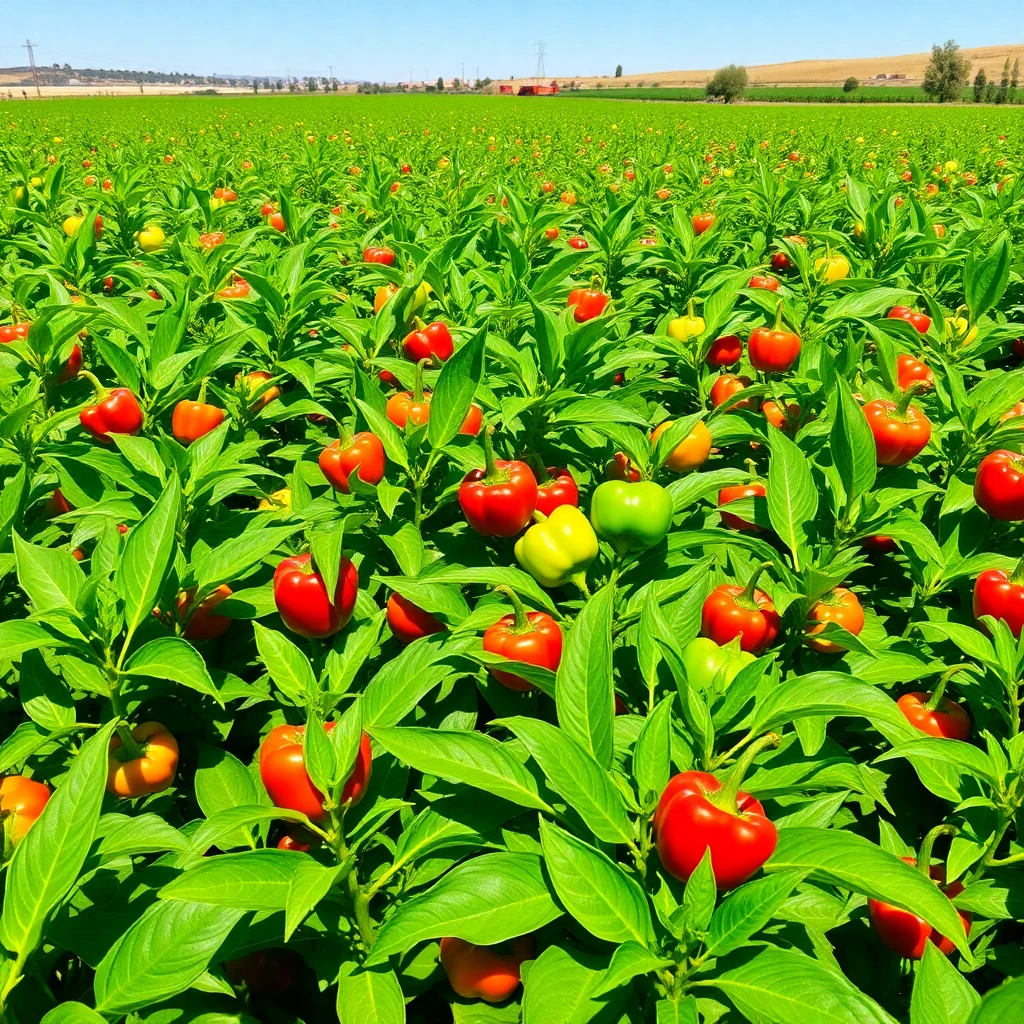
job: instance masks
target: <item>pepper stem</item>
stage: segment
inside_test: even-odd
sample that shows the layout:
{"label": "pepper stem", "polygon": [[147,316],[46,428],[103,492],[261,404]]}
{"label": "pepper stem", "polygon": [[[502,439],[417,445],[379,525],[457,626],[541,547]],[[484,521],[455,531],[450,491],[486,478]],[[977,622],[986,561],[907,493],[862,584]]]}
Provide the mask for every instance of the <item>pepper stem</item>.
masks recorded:
{"label": "pepper stem", "polygon": [[932,711],[937,710],[940,706],[942,702],[945,689],[952,676],[963,670],[972,667],[967,663],[955,665],[942,674],[939,682],[925,706],[927,710]]}
{"label": "pepper stem", "polygon": [[755,482],[758,478],[757,469],[755,460],[751,458],[747,458],[745,462],[751,482]]}
{"label": "pepper stem", "polygon": [[109,392],[93,373],[85,369],[79,370],[79,376],[84,378],[89,381],[93,388],[97,401],[102,401],[108,396]]}
{"label": "pepper stem", "polygon": [[487,426],[484,432],[485,476],[485,483],[489,484],[496,481],[499,475],[499,471],[497,467],[493,449],[492,438],[495,428],[493,424]]}
{"label": "pepper stem", "polygon": [[749,771],[756,757],[768,747],[778,747],[782,738],[776,733],[768,733],[749,745],[725,777],[719,790],[709,796],[709,800],[716,806],[733,814],[738,814],[737,797],[745,776]]}
{"label": "pepper stem", "polygon": [[431,361],[429,357],[427,357],[418,361],[416,366],[413,395],[414,402],[421,403],[424,399],[423,376],[423,369],[425,365]]}
{"label": "pepper stem", "polygon": [[917,867],[925,876],[930,878],[931,857],[934,844],[939,837],[944,835],[955,836],[959,830],[954,824],[943,824],[935,827],[927,833],[922,841],[917,858]]}
{"label": "pepper stem", "polygon": [[513,589],[504,585],[500,585],[494,588],[494,593],[499,593],[508,598],[513,605],[515,621],[512,631],[518,634],[533,632],[535,628],[530,622],[525,609],[519,597]]}
{"label": "pepper stem", "polygon": [[738,596],[736,603],[743,607],[756,607],[756,602],[754,596],[756,585],[761,575],[766,569],[771,567],[773,563],[769,561],[765,561],[759,565],[750,578],[742,594]]}
{"label": "pepper stem", "polygon": [[776,318],[774,323],[773,330],[778,331],[782,328],[783,322],[783,312],[784,302],[780,299],[777,304]]}
{"label": "pepper stem", "polygon": [[592,277],[590,285],[591,290],[596,291],[601,290],[603,282],[602,278],[600,274],[595,273]]}
{"label": "pepper stem", "polygon": [[898,402],[896,407],[889,416],[890,419],[906,420],[908,411],[912,400],[924,387],[923,382],[917,381],[913,381],[908,387]]}
{"label": "pepper stem", "polygon": [[694,301],[693,297],[689,297],[687,304],[687,316],[691,321],[695,319]]}
{"label": "pepper stem", "polygon": [[1013,570],[1009,577],[1009,582],[1018,585],[1024,584],[1024,557],[1022,557]]}
{"label": "pepper stem", "polygon": [[198,397],[198,402],[201,404],[205,403],[207,389],[208,379],[204,377],[201,383],[200,389]]}

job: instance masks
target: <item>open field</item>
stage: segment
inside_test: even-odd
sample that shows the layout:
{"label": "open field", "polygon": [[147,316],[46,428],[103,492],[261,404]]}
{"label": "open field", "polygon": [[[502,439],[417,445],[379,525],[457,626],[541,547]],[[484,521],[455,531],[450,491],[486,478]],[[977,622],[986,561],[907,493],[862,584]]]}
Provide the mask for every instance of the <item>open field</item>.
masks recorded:
{"label": "open field", "polygon": [[928,1024],[1020,1024],[1024,1011],[1024,110],[1006,107],[682,106],[561,99],[386,95],[369,97],[128,97],[7,104],[0,117],[0,1009],[2,1024]]}

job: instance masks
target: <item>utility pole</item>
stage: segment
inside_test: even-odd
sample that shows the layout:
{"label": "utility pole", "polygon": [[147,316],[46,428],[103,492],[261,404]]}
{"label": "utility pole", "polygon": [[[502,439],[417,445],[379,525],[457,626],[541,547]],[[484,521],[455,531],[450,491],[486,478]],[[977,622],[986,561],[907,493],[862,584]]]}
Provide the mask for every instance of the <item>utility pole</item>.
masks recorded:
{"label": "utility pole", "polygon": [[545,50],[545,42],[537,42],[537,60],[536,75],[537,83],[540,84],[545,77],[545,66],[544,62]]}
{"label": "utility pole", "polygon": [[41,92],[39,83],[38,72],[34,58],[34,47],[38,44],[33,44],[29,39],[24,45],[28,52],[29,65],[31,70],[34,84],[37,92],[37,96],[41,99]]}

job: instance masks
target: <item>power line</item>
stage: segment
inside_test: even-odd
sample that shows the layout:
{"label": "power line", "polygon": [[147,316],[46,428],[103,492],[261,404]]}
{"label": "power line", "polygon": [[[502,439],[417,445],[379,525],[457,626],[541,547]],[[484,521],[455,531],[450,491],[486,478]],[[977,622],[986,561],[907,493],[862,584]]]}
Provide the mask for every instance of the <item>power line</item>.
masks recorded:
{"label": "power line", "polygon": [[38,72],[35,64],[34,55],[34,49],[37,44],[33,44],[29,39],[24,45],[28,52],[29,65],[31,70],[33,79],[38,97],[41,98],[41,91],[39,83]]}
{"label": "power line", "polygon": [[545,54],[545,43],[541,41],[536,44],[537,48],[537,59],[536,76],[538,84],[546,77],[544,60]]}

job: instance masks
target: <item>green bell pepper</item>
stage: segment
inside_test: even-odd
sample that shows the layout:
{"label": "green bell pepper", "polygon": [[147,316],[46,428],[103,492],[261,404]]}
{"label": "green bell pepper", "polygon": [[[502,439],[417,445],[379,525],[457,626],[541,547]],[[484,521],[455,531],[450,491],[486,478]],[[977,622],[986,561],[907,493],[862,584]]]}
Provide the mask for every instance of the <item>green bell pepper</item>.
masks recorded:
{"label": "green bell pepper", "polygon": [[689,684],[699,691],[709,691],[713,688],[719,691],[724,691],[742,668],[756,660],[753,654],[740,650],[737,642],[724,646],[720,646],[708,638],[698,637],[688,643],[682,650],[681,658]]}
{"label": "green bell pepper", "polygon": [[590,508],[590,520],[599,538],[610,542],[620,556],[649,549],[659,543],[670,530],[674,513],[671,495],[661,486],[651,481],[630,482],[611,480],[599,485],[593,495]]}

